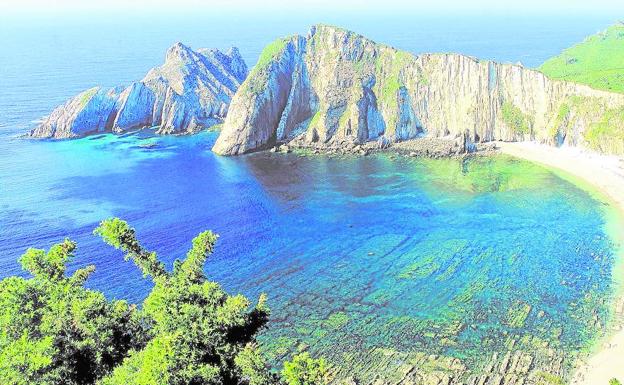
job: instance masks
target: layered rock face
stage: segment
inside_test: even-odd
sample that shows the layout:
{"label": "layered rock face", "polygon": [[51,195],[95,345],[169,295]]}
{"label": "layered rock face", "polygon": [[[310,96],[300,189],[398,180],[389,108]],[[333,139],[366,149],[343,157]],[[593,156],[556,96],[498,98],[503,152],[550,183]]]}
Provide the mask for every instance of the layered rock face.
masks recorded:
{"label": "layered rock face", "polygon": [[234,97],[220,136],[213,149],[217,154],[234,155],[270,147],[279,142],[313,143],[327,145],[343,142],[360,143],[380,138],[394,142],[422,136],[437,137],[465,137],[474,142],[493,141],[535,140],[556,145],[566,144],[591,147],[603,152],[624,153],[624,139],[616,144],[608,133],[617,115],[624,112],[624,95],[595,90],[581,85],[549,79],[539,72],[516,65],[495,63],[457,54],[426,54],[418,56],[376,43],[355,33],[331,26],[319,25],[312,28],[306,37],[296,36],[278,40],[264,50],[259,61]]}
{"label": "layered rock face", "polygon": [[214,49],[202,49],[194,51],[180,42],[168,49],[164,65],[153,69],[140,81],[134,83],[126,88],[120,87],[106,89],[98,87],[85,91],[55,109],[45,121],[30,132],[30,137],[45,138],[73,138],[101,132],[122,132],[127,130],[145,127],[157,127],[157,133],[164,134],[193,132],[220,123],[226,115],[231,99],[247,75],[247,67],[236,47],[231,49],[226,54]]}

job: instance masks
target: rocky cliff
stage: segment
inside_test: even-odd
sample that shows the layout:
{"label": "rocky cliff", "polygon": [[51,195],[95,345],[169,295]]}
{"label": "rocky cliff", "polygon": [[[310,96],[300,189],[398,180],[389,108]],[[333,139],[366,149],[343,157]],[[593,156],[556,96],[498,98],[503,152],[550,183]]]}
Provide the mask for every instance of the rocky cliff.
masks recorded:
{"label": "rocky cliff", "polygon": [[232,97],[247,75],[247,67],[237,49],[232,47],[226,54],[214,49],[202,49],[194,51],[181,43],[177,43],[167,50],[165,62],[162,66],[153,69],[140,81],[136,82],[125,88],[121,87],[106,89],[99,87],[89,89],[56,108],[44,122],[30,132],[30,136],[40,138],[73,138],[101,132],[116,132],[145,127],[157,127],[157,133],[162,134],[193,132],[221,122],[226,115]]}
{"label": "rocky cliff", "polygon": [[307,36],[294,36],[278,40],[266,47],[257,64],[234,97],[220,136],[212,150],[220,154],[235,155],[270,147],[279,142],[293,142],[301,144],[332,145],[343,142],[360,143],[373,140],[394,142],[422,136],[458,138],[465,137],[474,142],[493,141],[535,140],[556,145],[566,144],[591,147],[603,152],[624,153],[624,137],[613,137],[612,133],[624,120],[624,95],[595,90],[585,86],[567,82],[550,80],[540,72],[517,65],[495,63],[457,54],[425,54],[417,56],[372,41],[353,32],[330,26],[319,25],[311,28]]}

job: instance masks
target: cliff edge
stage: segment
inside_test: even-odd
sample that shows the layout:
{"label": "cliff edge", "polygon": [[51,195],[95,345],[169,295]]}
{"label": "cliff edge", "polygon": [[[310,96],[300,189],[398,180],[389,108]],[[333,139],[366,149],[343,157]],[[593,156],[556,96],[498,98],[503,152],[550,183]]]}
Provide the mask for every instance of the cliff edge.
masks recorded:
{"label": "cliff edge", "polygon": [[328,146],[343,142],[362,143],[373,140],[395,142],[422,136],[460,138],[464,137],[473,142],[534,140],[554,145],[584,146],[608,153],[624,153],[624,138],[614,138],[608,135],[610,126],[619,122],[617,118],[624,110],[624,95],[596,90],[587,86],[550,79],[540,72],[515,65],[485,61],[458,54],[424,54],[418,56],[377,43],[353,32],[327,25],[312,26],[307,36],[294,36],[276,40],[264,49],[258,62],[233,98],[220,135],[213,149],[218,154],[235,155],[268,148],[284,142]]}
{"label": "cliff edge", "polygon": [[227,112],[229,104],[236,91],[247,75],[247,67],[238,50],[234,47],[225,53],[215,49],[202,49],[195,51],[181,43],[177,43],[167,50],[165,62],[162,66],[152,69],[141,81],[135,82],[126,88],[118,87],[108,89],[97,87],[85,91],[58,107],[37,127],[30,132],[29,136],[37,138],[53,138],[58,139],[79,137],[102,132],[122,132],[132,129],[147,127],[157,127],[158,134],[168,134],[194,132],[222,122]]}

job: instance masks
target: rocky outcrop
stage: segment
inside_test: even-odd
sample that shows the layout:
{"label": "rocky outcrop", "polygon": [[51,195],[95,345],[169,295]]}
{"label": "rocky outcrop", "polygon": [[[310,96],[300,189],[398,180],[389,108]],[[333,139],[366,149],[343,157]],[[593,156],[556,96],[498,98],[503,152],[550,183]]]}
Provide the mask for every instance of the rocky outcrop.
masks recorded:
{"label": "rocky outcrop", "polygon": [[470,142],[532,140],[558,145],[565,144],[590,147],[603,152],[624,153],[624,139],[614,139],[609,133],[613,125],[622,124],[616,117],[624,114],[624,95],[595,90],[588,87],[567,82],[550,80],[540,72],[517,65],[495,63],[457,54],[425,54],[417,56],[372,41],[355,33],[331,26],[313,26],[307,36],[295,36],[278,40],[264,50],[259,61],[234,97],[220,136],[213,149],[217,154],[234,155],[271,147],[284,142],[311,143],[330,146],[337,142],[362,143],[380,138],[391,143],[421,136],[466,139]]}
{"label": "rocky outcrop", "polygon": [[55,109],[46,120],[30,132],[30,137],[45,138],[72,138],[100,132],[117,132],[146,127],[157,127],[157,133],[162,134],[187,133],[210,127],[222,121],[226,115],[232,97],[247,75],[247,67],[236,47],[231,49],[226,54],[214,49],[202,49],[194,51],[181,43],[177,43],[167,50],[165,62],[162,66],[153,69],[140,81],[133,83],[126,88],[120,87],[106,89],[98,87],[87,90]]}

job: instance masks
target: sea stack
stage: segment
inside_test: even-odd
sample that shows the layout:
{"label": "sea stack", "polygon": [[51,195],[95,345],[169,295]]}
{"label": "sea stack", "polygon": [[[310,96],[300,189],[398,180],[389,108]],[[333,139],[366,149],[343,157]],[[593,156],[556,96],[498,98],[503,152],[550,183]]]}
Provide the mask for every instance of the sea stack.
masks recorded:
{"label": "sea stack", "polygon": [[227,113],[230,102],[236,91],[247,75],[247,67],[238,50],[232,47],[226,54],[216,49],[200,49],[196,51],[181,43],[176,43],[167,50],[165,62],[162,66],[153,69],[141,80],[126,87],[104,88],[96,87],[83,92],[55,109],[46,120],[30,132],[29,136],[36,138],[49,138],[60,139],[80,137],[96,133],[109,132],[120,133],[129,130],[155,126],[157,134],[169,134],[192,133],[222,122]]}

